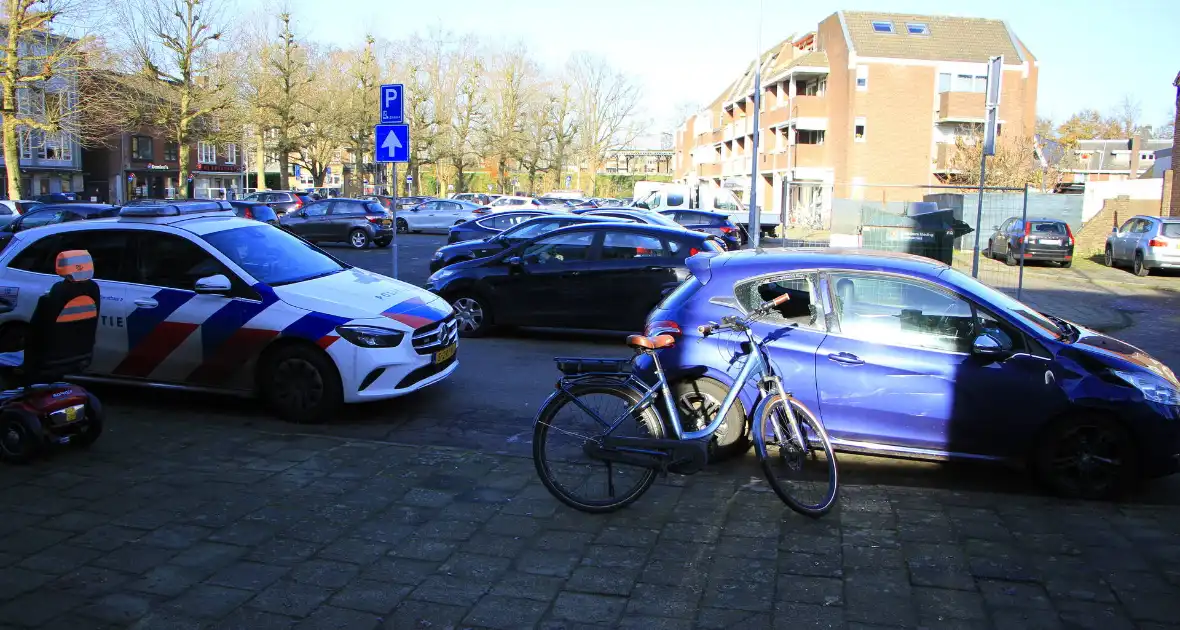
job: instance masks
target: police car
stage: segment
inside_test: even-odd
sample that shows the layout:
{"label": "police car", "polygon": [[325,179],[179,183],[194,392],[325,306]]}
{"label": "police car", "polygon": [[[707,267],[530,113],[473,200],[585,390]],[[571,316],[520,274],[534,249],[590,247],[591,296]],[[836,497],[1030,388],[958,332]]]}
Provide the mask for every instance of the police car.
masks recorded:
{"label": "police car", "polygon": [[267,224],[236,217],[225,201],[124,207],[117,218],[74,222],[20,232],[0,254],[0,297],[16,303],[14,311],[0,317],[0,346],[17,346],[39,296],[57,280],[53,266],[57,252],[79,249],[90,251],[101,292],[100,321],[92,363],[84,378],[259,395],[283,418],[306,423],[330,418],[341,404],[397,397],[443,380],[457,369],[457,327],[451,307],[443,300],[417,287],[350,266],[291,234]]}

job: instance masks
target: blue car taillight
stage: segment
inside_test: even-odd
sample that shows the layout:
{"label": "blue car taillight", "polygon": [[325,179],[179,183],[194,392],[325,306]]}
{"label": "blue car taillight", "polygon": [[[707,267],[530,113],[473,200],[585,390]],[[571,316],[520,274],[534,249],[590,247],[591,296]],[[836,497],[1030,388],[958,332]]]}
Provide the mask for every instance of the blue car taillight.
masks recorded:
{"label": "blue car taillight", "polygon": [[682,331],[678,323],[670,320],[657,320],[647,324],[644,334],[648,337],[663,334],[680,335]]}

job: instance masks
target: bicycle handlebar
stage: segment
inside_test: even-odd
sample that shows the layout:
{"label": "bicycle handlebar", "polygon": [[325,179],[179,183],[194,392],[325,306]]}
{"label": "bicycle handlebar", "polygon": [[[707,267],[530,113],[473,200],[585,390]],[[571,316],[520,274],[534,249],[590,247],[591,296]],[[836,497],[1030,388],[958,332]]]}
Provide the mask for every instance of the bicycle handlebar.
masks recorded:
{"label": "bicycle handlebar", "polygon": [[735,329],[743,327],[752,321],[768,314],[771,310],[790,300],[789,294],[785,293],[768,301],[764,302],[744,319],[733,316],[723,317],[721,323],[712,322],[697,327],[698,332],[705,337],[722,330]]}

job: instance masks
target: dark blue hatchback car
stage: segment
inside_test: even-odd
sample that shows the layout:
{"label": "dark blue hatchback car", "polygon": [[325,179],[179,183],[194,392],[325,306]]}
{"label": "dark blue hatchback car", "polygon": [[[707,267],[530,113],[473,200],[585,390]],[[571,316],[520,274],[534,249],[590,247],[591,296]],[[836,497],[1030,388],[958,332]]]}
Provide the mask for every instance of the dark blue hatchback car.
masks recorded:
{"label": "dark blue hatchback car", "polygon": [[[1037,311],[937,261],[903,254],[832,249],[747,251],[693,256],[687,263],[693,274],[648,315],[648,334],[672,331],[681,335],[677,344],[660,352],[659,359],[677,384],[674,394],[683,408],[709,410],[720,402],[741,366],[741,359],[730,362],[738,338],[728,333],[701,339],[696,327],[787,293],[791,299],[754,329],[768,344],[788,390],[820,415],[837,450],[903,458],[1002,461],[1026,465],[1051,489],[1066,496],[1114,497],[1142,478],[1174,474],[1180,459],[1180,384],[1170,369],[1136,347]],[[732,411],[716,438],[718,447],[741,447],[747,438],[743,410]],[[740,397],[745,411],[753,409],[758,390],[749,385]]]}

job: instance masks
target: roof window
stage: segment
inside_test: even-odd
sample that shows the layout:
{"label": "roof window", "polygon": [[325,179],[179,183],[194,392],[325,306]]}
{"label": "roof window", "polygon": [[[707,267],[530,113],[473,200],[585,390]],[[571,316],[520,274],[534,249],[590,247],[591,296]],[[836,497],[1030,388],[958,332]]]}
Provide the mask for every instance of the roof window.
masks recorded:
{"label": "roof window", "polygon": [[872,26],[874,31],[880,33],[895,33],[892,21],[873,21]]}
{"label": "roof window", "polygon": [[929,29],[927,24],[921,23],[907,23],[907,32],[912,35],[929,36]]}

